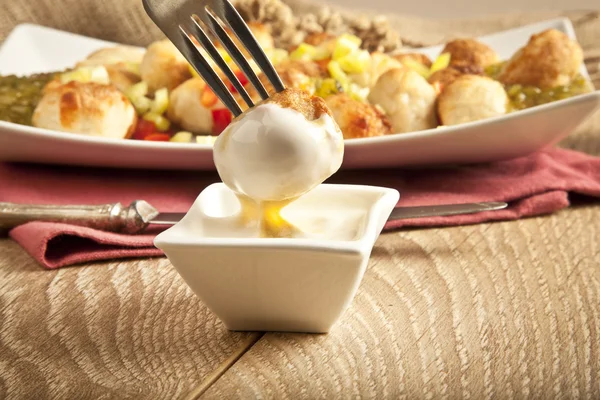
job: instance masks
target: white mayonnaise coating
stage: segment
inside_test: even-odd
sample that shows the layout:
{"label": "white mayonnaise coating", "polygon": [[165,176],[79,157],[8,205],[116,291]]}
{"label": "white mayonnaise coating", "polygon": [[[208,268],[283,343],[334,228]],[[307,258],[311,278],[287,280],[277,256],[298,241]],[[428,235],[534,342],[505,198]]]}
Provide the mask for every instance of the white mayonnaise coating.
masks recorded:
{"label": "white mayonnaise coating", "polygon": [[339,169],[343,158],[343,136],[335,121],[325,113],[317,120],[309,121],[299,112],[273,104],[262,104],[249,111],[239,120],[232,123],[221,134],[215,143],[213,152],[215,165],[222,180],[233,191],[259,201],[279,201],[296,198],[315,188]]}

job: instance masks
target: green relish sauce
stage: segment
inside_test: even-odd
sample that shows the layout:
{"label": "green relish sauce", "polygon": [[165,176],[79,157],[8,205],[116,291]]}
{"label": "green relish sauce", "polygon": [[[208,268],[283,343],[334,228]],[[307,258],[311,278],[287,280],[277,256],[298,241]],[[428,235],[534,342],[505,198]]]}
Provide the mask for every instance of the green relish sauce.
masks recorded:
{"label": "green relish sauce", "polygon": [[[511,103],[511,111],[516,111],[572,97],[590,92],[593,90],[589,82],[582,75],[577,75],[569,84],[552,88],[544,89],[532,86],[525,86],[517,84],[509,85],[504,85],[506,91]],[[487,67],[485,72],[487,76],[493,79],[497,79],[505,62],[501,62]]]}
{"label": "green relish sauce", "polygon": [[31,125],[33,112],[42,96],[42,90],[47,83],[54,78],[55,73],[46,73],[44,74],[38,74],[25,77],[19,77],[14,75],[0,76],[0,120],[25,125]]}

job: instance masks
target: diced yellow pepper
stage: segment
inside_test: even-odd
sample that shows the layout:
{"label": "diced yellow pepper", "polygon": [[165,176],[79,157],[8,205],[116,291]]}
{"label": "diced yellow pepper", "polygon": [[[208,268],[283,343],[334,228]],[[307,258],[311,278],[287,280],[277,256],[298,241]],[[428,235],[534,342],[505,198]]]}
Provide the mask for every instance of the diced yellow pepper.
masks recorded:
{"label": "diced yellow pepper", "polygon": [[192,64],[188,64],[188,68],[193,77],[197,78],[200,77],[200,76],[196,70],[190,65]]}
{"label": "diced yellow pepper", "polygon": [[358,101],[362,102],[366,102],[366,100],[368,96],[370,91],[368,87],[362,87],[354,83],[351,83],[348,90],[348,95],[352,98]]}
{"label": "diced yellow pepper", "polygon": [[144,114],[150,110],[152,106],[152,100],[144,96],[143,96],[138,97],[133,99],[130,99],[134,107],[139,115],[143,115]]}
{"label": "diced yellow pepper", "polygon": [[218,51],[221,56],[225,62],[229,63],[228,64],[233,62],[232,58],[226,50],[222,48],[218,48]]}
{"label": "diced yellow pepper", "polygon": [[152,103],[151,112],[155,113],[160,115],[167,111],[169,104],[169,96],[168,89],[164,88],[160,88],[162,89],[157,90],[154,95],[154,99]]}
{"label": "diced yellow pepper", "polygon": [[165,131],[169,129],[170,125],[170,121],[161,115],[155,113],[149,112],[143,115],[143,119],[154,123],[156,127],[157,130],[161,131]]}
{"label": "diced yellow pepper", "polygon": [[371,61],[369,52],[365,50],[356,50],[336,60],[345,72],[352,73],[360,73],[366,70],[370,64],[370,60]]}
{"label": "diced yellow pepper", "polygon": [[176,142],[187,143],[192,142],[193,134],[190,132],[184,131],[180,131],[175,134],[175,135],[171,137],[170,141],[172,142]]}
{"label": "diced yellow pepper", "polygon": [[139,63],[129,62],[125,62],[125,66],[127,70],[139,76],[140,74],[140,65]]}
{"label": "diced yellow pepper", "polygon": [[133,99],[140,97],[146,96],[148,92],[148,85],[146,82],[142,81],[133,85],[126,89],[125,94],[128,98]]}
{"label": "diced yellow pepper", "polygon": [[345,92],[347,90],[350,83],[350,80],[337,61],[332,60],[328,64],[327,68],[329,73],[331,77],[337,81]]}
{"label": "diced yellow pepper", "polygon": [[335,79],[331,78],[327,78],[322,80],[322,81],[315,92],[316,95],[320,97],[325,98],[331,95],[338,93],[338,89],[337,84]]}
{"label": "diced yellow pepper", "polygon": [[90,76],[90,81],[93,82],[106,85],[110,84],[110,78],[108,74],[108,72],[105,67],[101,66],[99,66],[91,69]]}
{"label": "diced yellow pepper", "polygon": [[356,36],[348,34],[344,34],[339,37],[336,41],[332,55],[332,60],[337,60],[342,57],[356,50],[360,47],[362,40]]}
{"label": "diced yellow pepper", "polygon": [[78,69],[76,70],[64,73],[60,75],[60,79],[61,83],[65,84],[70,82],[72,81],[81,82],[85,82],[89,81],[89,70],[85,69]]}
{"label": "diced yellow pepper", "polygon": [[301,43],[295,50],[290,53],[289,57],[293,60],[312,60],[317,51],[315,46],[310,45],[305,43]]}
{"label": "diced yellow pepper", "polygon": [[331,53],[327,47],[325,46],[318,46],[317,45],[315,54],[313,56],[312,60],[317,61],[325,60],[331,57]]}
{"label": "diced yellow pepper", "polygon": [[427,79],[431,76],[431,72],[429,68],[428,68],[423,64],[422,64],[417,61],[410,59],[406,59],[402,61],[403,65],[413,70],[418,73],[426,79]]}
{"label": "diced yellow pepper", "polygon": [[133,85],[126,89],[125,94],[129,99],[136,109],[137,113],[141,115],[149,111],[152,106],[152,102],[149,98],[145,97],[148,91],[148,87],[147,83],[142,81]]}
{"label": "diced yellow pepper", "polygon": [[430,73],[432,74],[449,66],[451,57],[450,53],[442,53],[441,55],[437,57],[435,61],[433,62],[431,67],[430,69]]}
{"label": "diced yellow pepper", "polygon": [[67,72],[60,76],[61,83],[65,84],[72,81],[80,82],[82,83],[93,82],[101,84],[110,84],[110,79],[108,73],[105,67],[101,66],[96,67],[82,67],[77,69],[73,71]]}
{"label": "diced yellow pepper", "polygon": [[273,65],[277,65],[289,57],[289,53],[286,50],[277,48],[271,48],[269,49],[265,49],[265,52],[268,58],[269,58]]}
{"label": "diced yellow pepper", "polygon": [[330,53],[326,47],[316,47],[305,43],[301,43],[296,49],[289,54],[289,58],[292,60],[311,60],[315,61],[322,60],[326,59],[330,57]]}

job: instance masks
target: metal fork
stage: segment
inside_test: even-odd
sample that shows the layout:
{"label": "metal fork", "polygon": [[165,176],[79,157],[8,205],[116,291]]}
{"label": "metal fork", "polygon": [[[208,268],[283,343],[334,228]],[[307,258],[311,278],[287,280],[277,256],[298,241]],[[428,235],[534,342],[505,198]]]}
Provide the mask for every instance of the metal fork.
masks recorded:
{"label": "metal fork", "polygon": [[269,94],[243,54],[226,31],[227,27],[232,31],[268,79],[276,92],[283,91],[285,87],[277,72],[247,25],[235,8],[228,0],[143,0],[144,8],[152,20],[183,55],[227,108],[236,116],[242,113],[242,109],[230,91],[202,53],[198,44],[204,49],[238,92],[248,107],[253,107],[254,103],[250,96],[215,46],[206,31],[206,26],[222,46],[255,88],[262,99],[268,98]]}

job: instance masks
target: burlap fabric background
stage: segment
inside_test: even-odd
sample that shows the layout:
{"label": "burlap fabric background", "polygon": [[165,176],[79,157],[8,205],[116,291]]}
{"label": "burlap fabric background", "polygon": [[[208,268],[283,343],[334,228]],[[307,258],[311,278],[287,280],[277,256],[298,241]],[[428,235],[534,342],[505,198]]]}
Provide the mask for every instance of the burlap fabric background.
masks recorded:
{"label": "burlap fabric background", "polygon": [[[354,304],[336,331],[327,336],[233,334],[226,331],[190,292],[164,259],[105,263],[53,271],[42,271],[17,245],[0,238],[0,398],[38,399],[51,398],[131,398],[168,399],[203,393],[208,398],[349,398],[600,398],[600,207],[592,205],[569,209],[551,216],[506,223],[383,234]],[[140,0],[0,0],[0,42],[18,23],[31,22],[118,42],[143,45],[161,36],[143,11]],[[571,17],[587,58],[587,65],[599,88],[600,22],[597,12],[541,12],[466,20],[434,21],[404,16],[390,17],[406,43],[433,44],[453,36],[482,34],[561,15]],[[600,114],[560,144],[600,156]],[[312,6],[295,3],[298,13]],[[251,349],[235,363],[236,354]]]}

